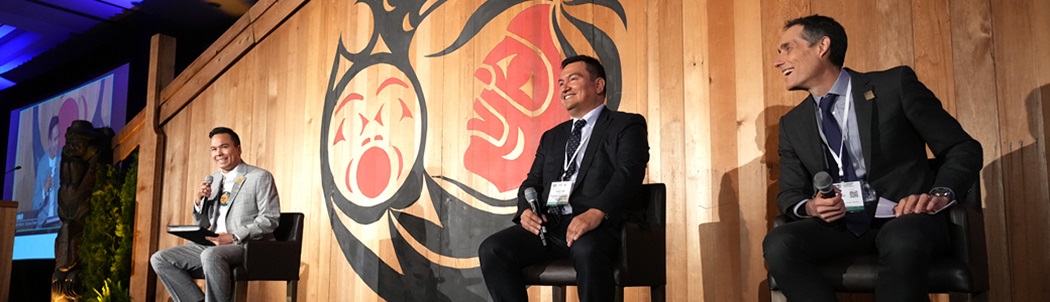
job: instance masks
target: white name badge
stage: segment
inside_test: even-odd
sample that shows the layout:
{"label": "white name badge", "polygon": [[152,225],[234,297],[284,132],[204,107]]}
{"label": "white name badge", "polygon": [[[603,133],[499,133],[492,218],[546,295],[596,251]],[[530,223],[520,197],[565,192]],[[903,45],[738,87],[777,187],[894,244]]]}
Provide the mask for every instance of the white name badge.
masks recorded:
{"label": "white name badge", "polygon": [[561,206],[569,204],[569,197],[571,193],[572,189],[572,182],[568,181],[562,181],[558,182],[552,182],[551,187],[547,202],[547,206]]}
{"label": "white name badge", "polygon": [[839,189],[847,211],[851,212],[856,211],[864,211],[864,203],[863,190],[860,181],[851,181],[849,182],[844,182],[836,183],[835,186]]}

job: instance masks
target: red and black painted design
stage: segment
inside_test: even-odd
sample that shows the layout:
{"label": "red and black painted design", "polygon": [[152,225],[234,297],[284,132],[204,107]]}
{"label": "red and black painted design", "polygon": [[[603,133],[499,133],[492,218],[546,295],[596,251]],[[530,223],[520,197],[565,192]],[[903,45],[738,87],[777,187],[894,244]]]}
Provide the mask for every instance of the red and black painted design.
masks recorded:
{"label": "red and black painted design", "polygon": [[[418,25],[447,1],[406,0],[357,0],[371,9],[375,26],[368,43],[361,51],[350,52],[340,40],[327,87],[320,140],[322,186],[331,225],[346,260],[369,287],[386,301],[484,301],[488,299],[478,267],[449,266],[431,260],[433,254],[456,259],[475,259],[478,245],[489,234],[510,225],[510,214],[489,212],[472,204],[485,204],[491,207],[514,207],[517,201],[490,196],[458,180],[429,174],[423,164],[427,143],[428,100],[409,57],[409,47]],[[515,192],[528,170],[542,132],[569,118],[557,100],[557,80],[561,58],[577,54],[558,25],[561,20],[579,30],[605,65],[610,80],[608,107],[617,108],[621,91],[619,54],[612,40],[601,28],[572,17],[563,7],[590,4],[614,10],[626,27],[625,12],[617,0],[576,1],[535,4],[515,13],[504,32],[505,36],[481,61],[473,74],[444,74],[440,76],[471,78],[482,84],[472,104],[475,118],[466,122],[466,130],[471,136],[461,168],[488,181],[500,192]],[[429,58],[449,55],[472,40],[490,21],[526,1],[489,0],[476,10],[454,43]],[[404,210],[424,202],[437,213],[436,218],[419,217]],[[378,236],[393,249],[394,260],[377,254],[374,245]],[[464,202],[441,185],[450,185],[470,196],[474,202]],[[360,234],[362,226],[389,234]]]}

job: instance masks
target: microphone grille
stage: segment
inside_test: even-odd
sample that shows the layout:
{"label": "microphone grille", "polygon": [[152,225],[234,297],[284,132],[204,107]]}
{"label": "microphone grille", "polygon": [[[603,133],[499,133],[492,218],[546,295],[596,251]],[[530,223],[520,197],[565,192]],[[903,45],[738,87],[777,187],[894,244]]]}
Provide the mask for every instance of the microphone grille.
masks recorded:
{"label": "microphone grille", "polygon": [[813,181],[814,185],[817,189],[821,191],[825,191],[832,186],[833,181],[830,175],[825,171],[821,171],[814,175]]}
{"label": "microphone grille", "polygon": [[532,200],[536,199],[537,195],[537,193],[535,189],[531,187],[527,188],[526,188],[524,192],[525,198],[528,200]]}
{"label": "microphone grille", "polygon": [[214,178],[213,177],[212,175],[207,175],[209,176],[206,176],[204,180],[207,182],[212,182]]}

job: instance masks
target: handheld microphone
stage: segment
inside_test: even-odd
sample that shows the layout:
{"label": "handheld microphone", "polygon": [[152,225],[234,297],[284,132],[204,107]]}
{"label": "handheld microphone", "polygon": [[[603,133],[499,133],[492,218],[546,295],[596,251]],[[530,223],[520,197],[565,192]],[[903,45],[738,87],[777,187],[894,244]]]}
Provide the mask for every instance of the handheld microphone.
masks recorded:
{"label": "handheld microphone", "polygon": [[14,171],[19,170],[23,167],[19,165],[20,166],[17,166],[9,170],[5,171],[5,175]]}
{"label": "handheld microphone", "polygon": [[821,171],[814,175],[813,182],[814,186],[820,193],[822,198],[833,198],[836,194],[833,188],[833,181],[830,175],[825,171]]}
{"label": "handheld microphone", "polygon": [[[213,181],[213,176],[209,175],[205,177],[204,181],[207,182],[208,186],[210,186]],[[206,200],[208,196],[202,196],[199,203],[203,205]]]}
{"label": "handheld microphone", "polygon": [[[531,187],[525,189],[524,195],[532,210],[536,215],[542,217],[539,210],[537,199],[537,194],[535,189]],[[544,247],[548,246],[547,245],[546,234],[546,228],[541,224],[539,235],[541,241]]]}

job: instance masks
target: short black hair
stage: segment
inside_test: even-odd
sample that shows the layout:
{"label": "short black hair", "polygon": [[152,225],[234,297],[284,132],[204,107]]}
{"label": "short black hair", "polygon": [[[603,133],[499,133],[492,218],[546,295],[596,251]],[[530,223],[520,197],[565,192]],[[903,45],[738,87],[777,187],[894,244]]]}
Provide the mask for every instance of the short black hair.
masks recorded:
{"label": "short black hair", "polygon": [[53,116],[50,120],[49,125],[48,132],[49,138],[55,131],[59,123],[59,119],[58,116]]}
{"label": "short black hair", "polygon": [[803,29],[802,37],[812,45],[818,42],[822,37],[827,36],[831,41],[829,56],[829,60],[836,66],[842,68],[848,45],[848,38],[842,25],[830,17],[818,15],[812,15],[787,21],[784,28],[786,30],[796,25],[801,25]]}
{"label": "short black hair", "polygon": [[241,144],[240,139],[238,134],[231,129],[226,127],[216,127],[209,132],[209,138],[211,138],[218,134],[230,134],[231,138],[236,146],[240,146]]}
{"label": "short black hair", "polygon": [[[564,69],[568,65],[577,62],[584,62],[586,70],[594,77],[591,79],[601,78],[607,81],[605,69],[601,64],[596,58],[585,55],[576,55],[567,58],[563,60],[561,64],[561,68]],[[606,92],[603,90],[602,95]]]}

